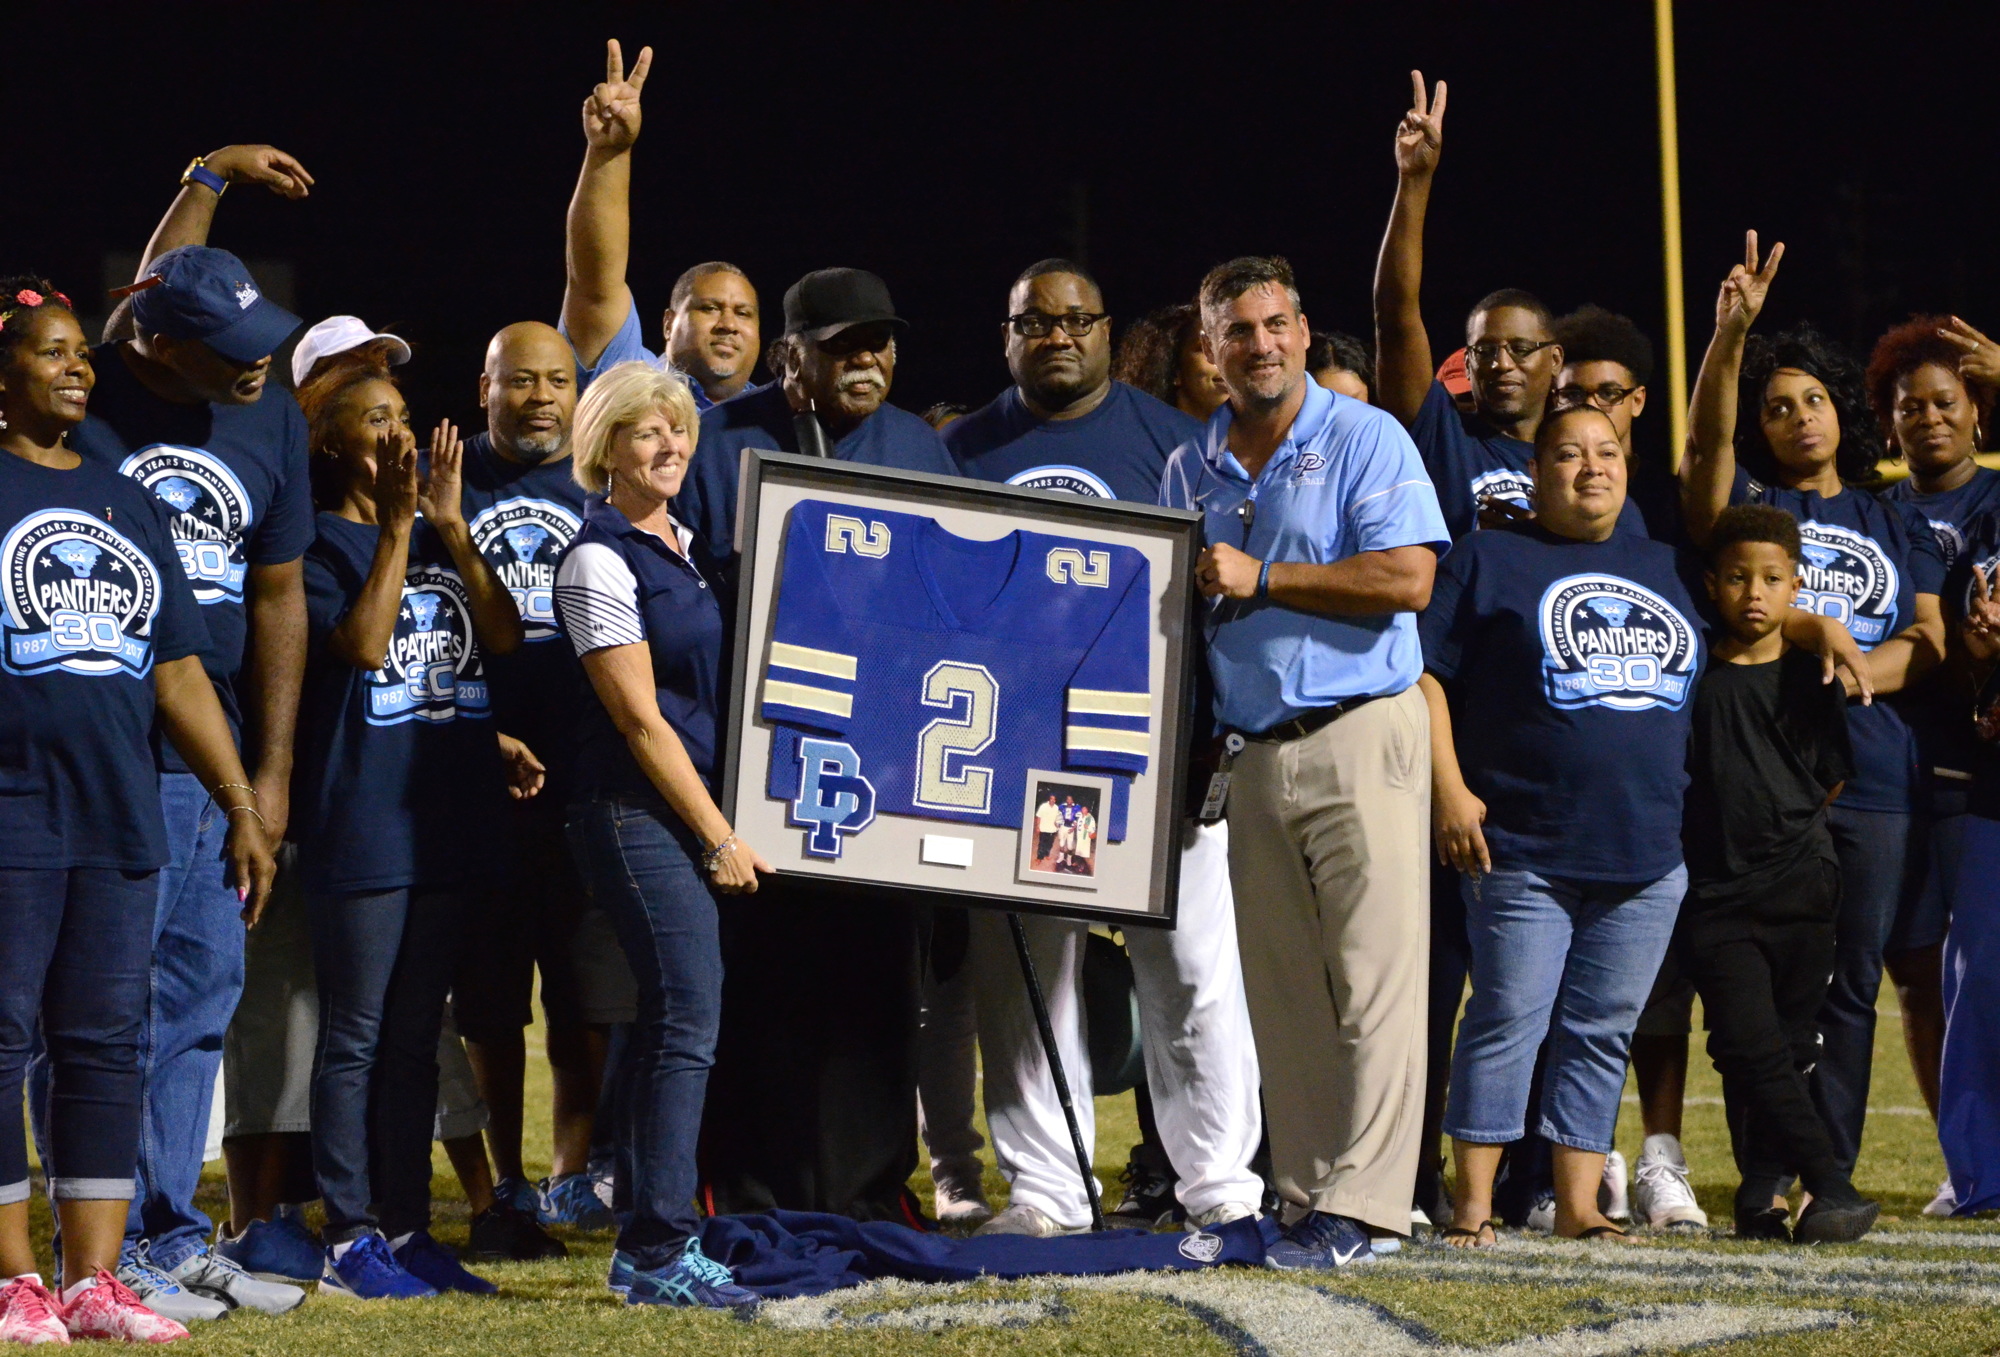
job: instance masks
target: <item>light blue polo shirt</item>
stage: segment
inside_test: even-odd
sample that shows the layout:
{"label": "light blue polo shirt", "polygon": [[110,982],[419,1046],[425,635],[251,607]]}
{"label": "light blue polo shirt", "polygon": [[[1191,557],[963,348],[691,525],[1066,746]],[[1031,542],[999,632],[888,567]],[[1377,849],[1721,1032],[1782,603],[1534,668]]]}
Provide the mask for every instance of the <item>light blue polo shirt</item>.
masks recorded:
{"label": "light blue polo shirt", "polygon": [[[1438,501],[1415,445],[1400,423],[1382,410],[1306,382],[1305,401],[1289,434],[1253,483],[1226,443],[1234,413],[1226,403],[1214,413],[1200,437],[1175,449],[1161,483],[1160,504],[1203,512],[1208,543],[1228,543],[1263,561],[1329,564],[1362,552],[1423,544],[1442,554],[1451,542]],[[1414,612],[1339,619],[1288,609],[1266,600],[1213,599],[1205,603],[1208,656],[1216,688],[1216,715],[1223,726],[1259,733],[1296,716],[1355,697],[1394,695],[1417,681],[1424,665]],[[1254,503],[1248,525],[1242,509]]]}

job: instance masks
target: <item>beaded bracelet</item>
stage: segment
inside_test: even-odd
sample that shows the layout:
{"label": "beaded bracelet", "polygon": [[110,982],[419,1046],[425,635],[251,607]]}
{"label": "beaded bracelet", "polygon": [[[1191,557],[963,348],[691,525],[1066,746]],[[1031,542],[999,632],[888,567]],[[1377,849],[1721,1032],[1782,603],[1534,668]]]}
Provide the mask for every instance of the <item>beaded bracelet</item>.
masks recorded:
{"label": "beaded bracelet", "polygon": [[703,870],[713,873],[724,858],[733,854],[738,842],[736,836],[732,833],[703,854]]}

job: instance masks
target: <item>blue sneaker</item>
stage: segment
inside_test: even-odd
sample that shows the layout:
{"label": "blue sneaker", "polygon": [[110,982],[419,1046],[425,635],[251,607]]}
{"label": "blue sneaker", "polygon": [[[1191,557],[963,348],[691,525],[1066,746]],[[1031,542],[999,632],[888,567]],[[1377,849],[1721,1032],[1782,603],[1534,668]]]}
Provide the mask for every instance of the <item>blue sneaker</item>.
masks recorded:
{"label": "blue sneaker", "polygon": [[427,1230],[418,1230],[405,1238],[393,1251],[393,1258],[404,1270],[440,1293],[453,1291],[477,1295],[493,1295],[499,1293],[497,1285],[465,1269],[456,1254],[435,1240]]}
{"label": "blue sneaker", "polygon": [[622,1296],[630,1294],[638,1271],[632,1257],[624,1252],[615,1249],[606,1282],[610,1290]]}
{"label": "blue sneaker", "polygon": [[1266,1265],[1278,1270],[1326,1270],[1375,1261],[1370,1239],[1364,1228],[1350,1218],[1314,1210],[1284,1231],[1267,1253]]}
{"label": "blue sneaker", "polygon": [[232,1238],[226,1233],[226,1227],[219,1231],[214,1253],[241,1268],[260,1281],[288,1283],[310,1283],[320,1278],[324,1262],[324,1249],[316,1235],[297,1220],[282,1216],[271,1221],[255,1220],[239,1235]]}
{"label": "blue sneaker", "polygon": [[537,1216],[540,1208],[540,1199],[536,1186],[523,1178],[507,1177],[495,1184],[493,1191],[496,1202],[531,1217]]}
{"label": "blue sneaker", "polygon": [[381,1234],[372,1232],[357,1239],[336,1259],[332,1247],[326,1250],[319,1285],[320,1296],[353,1300],[387,1300],[429,1298],[439,1294],[435,1288],[410,1273],[399,1264]]}
{"label": "blue sneaker", "polygon": [[583,1173],[542,1180],[539,1196],[539,1221],[545,1225],[560,1225],[591,1232],[616,1230],[617,1223],[613,1213],[597,1194],[590,1174]]}
{"label": "blue sneaker", "polygon": [[686,1308],[699,1307],[745,1313],[761,1304],[762,1297],[736,1284],[728,1267],[704,1256],[697,1239],[690,1238],[674,1263],[655,1269],[641,1269],[623,1252],[614,1255],[613,1275],[622,1259],[632,1280],[624,1302],[629,1305],[647,1304]]}

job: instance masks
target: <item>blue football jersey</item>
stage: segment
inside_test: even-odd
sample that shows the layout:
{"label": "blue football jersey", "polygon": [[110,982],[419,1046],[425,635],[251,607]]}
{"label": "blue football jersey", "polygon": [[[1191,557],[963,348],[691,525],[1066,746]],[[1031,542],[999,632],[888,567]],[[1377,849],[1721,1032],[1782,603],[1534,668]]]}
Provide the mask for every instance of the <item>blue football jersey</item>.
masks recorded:
{"label": "blue football jersey", "polygon": [[[877,812],[1019,828],[1029,769],[1077,769],[1112,775],[1115,794],[1148,765],[1152,720],[1148,667],[1151,613],[1150,564],[1137,549],[1021,530],[990,542],[959,537],[929,517],[807,500],[790,510],[774,625],[762,675],[761,713],[775,725],[769,780],[770,795],[793,803],[792,822],[808,830],[808,852],[837,858],[842,836],[862,831]],[[1122,838],[1122,795],[1114,794],[1109,838]]]}

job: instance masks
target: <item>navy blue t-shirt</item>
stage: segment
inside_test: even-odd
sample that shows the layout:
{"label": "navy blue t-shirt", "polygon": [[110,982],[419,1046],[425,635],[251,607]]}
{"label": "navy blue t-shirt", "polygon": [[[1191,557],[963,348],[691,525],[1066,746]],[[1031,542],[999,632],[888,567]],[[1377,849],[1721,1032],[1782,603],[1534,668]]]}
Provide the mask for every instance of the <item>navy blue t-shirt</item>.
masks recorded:
{"label": "navy blue t-shirt", "polygon": [[[1459,412],[1444,384],[1434,381],[1409,431],[1433,483],[1447,527],[1455,541],[1478,529],[1479,501],[1490,498],[1507,501],[1524,509],[1532,507],[1533,444],[1495,431],[1477,415]],[[1643,514],[1628,494],[1617,525],[1620,532],[1645,537],[1649,535]]]}
{"label": "navy blue t-shirt", "polygon": [[941,437],[967,477],[1016,485],[1153,504],[1168,455],[1177,447],[1201,435],[1201,423],[1129,385],[1114,381],[1108,394],[1092,412],[1070,420],[1046,420],[1031,413],[1016,387],[1009,387],[986,406],[946,425]]}
{"label": "navy blue t-shirt", "polygon": [[[1934,535],[1916,510],[1863,490],[1849,489],[1829,499],[1811,490],[1793,490],[1756,482],[1739,466],[1731,490],[1730,503],[1763,502],[1786,510],[1799,520],[1804,557],[1800,569],[1803,583],[1796,606],[1840,620],[1867,651],[1916,623],[1916,594],[1940,594],[1945,574],[1944,559]],[[1918,790],[1916,736],[1895,702],[1878,700],[1870,705],[1849,703],[1850,731],[1857,773],[1844,790],[1838,804],[1861,810],[1908,812],[1915,807]]]}
{"label": "navy blue t-shirt", "polygon": [[[676,519],[695,530],[723,565],[733,561],[740,451],[747,448],[784,452],[798,452],[792,411],[781,384],[776,382],[717,404],[702,414],[697,447],[685,485],[671,507]],[[918,415],[884,404],[830,446],[838,460],[941,475],[958,475],[958,466],[937,433]]]}
{"label": "navy blue t-shirt", "polygon": [[[712,792],[716,789],[725,622],[712,582],[716,564],[698,534],[676,523],[684,557],[599,497],[589,499],[583,530],[559,564],[556,591],[557,611],[577,656],[613,646],[645,644],[649,650],[659,710],[678,736],[697,772]],[[660,796],[593,691],[582,698],[572,796],[579,801],[611,796],[652,798]]]}
{"label": "navy blue t-shirt", "polygon": [[[272,385],[252,405],[174,403],[155,395],[130,371],[120,345],[105,345],[94,353],[97,381],[89,401],[89,415],[69,440],[79,453],[141,482],[166,506],[178,556],[203,612],[211,639],[203,661],[233,726],[240,729],[241,715],[235,684],[243,666],[248,621],[244,598],[248,568],[298,561],[314,536],[305,420],[291,394]],[[187,772],[177,753],[162,742],[161,755],[169,771]]]}
{"label": "navy blue t-shirt", "polygon": [[483,655],[474,633],[469,595],[441,539],[420,517],[413,533],[398,620],[382,671],[362,671],[332,652],[328,637],[357,600],[372,567],[379,529],[323,511],[304,563],[311,640],[300,710],[291,836],[300,844],[300,863],[307,889],[326,895],[456,886],[475,873],[492,844],[494,820],[506,798]]}
{"label": "navy blue t-shirt", "polygon": [[99,868],[152,872],[169,861],[156,764],[150,741],[157,706],[153,666],[203,652],[208,640],[201,613],[178,563],[173,539],[157,502],[131,481],[89,461],[63,471],[0,452],[0,865],[9,868]]}
{"label": "navy blue t-shirt", "polygon": [[[1967,775],[1968,780],[1957,783],[1963,796],[1939,799],[1937,792],[1944,790],[1942,782],[1934,790],[1934,800],[1947,799],[1951,804],[1933,806],[1934,813],[1945,814],[1966,811],[2000,821],[2000,668],[1996,668],[1973,703],[1968,705],[1961,697],[1941,696],[1936,711],[1937,726],[1949,742],[1942,746],[1954,756],[1948,766]],[[1989,590],[2000,583],[2000,506],[1972,518],[1964,527],[1962,548],[1947,579],[1943,599],[1948,613],[1962,619],[1970,607],[1973,596],[1971,573],[1977,567],[1987,579]]]}
{"label": "navy blue t-shirt", "polygon": [[497,728],[525,742],[549,770],[549,781],[536,801],[558,808],[567,800],[567,760],[575,734],[575,716],[585,681],[574,653],[564,638],[553,605],[557,561],[582,528],[586,491],[575,481],[570,458],[526,466],[494,451],[489,433],[481,433],[466,443],[461,504],[476,545],[513,596],[524,624],[524,643],[514,654],[488,658]]}
{"label": "navy blue t-shirt", "polygon": [[1488,805],[1484,832],[1496,869],[1527,870],[1548,877],[1639,882],[1658,880],[1682,862],[1681,830],[1693,693],[1706,655],[1702,627],[1670,547],[1620,531],[1603,543],[1570,541],[1531,524],[1512,531],[1475,533],[1455,546],[1440,563],[1429,607],[1419,619],[1426,669],[1440,681],[1450,700],[1458,759],[1469,788]]}
{"label": "navy blue t-shirt", "polygon": [[1912,507],[1927,521],[1936,538],[1947,569],[1955,563],[1966,542],[1965,529],[1972,521],[1990,510],[2000,508],[2000,471],[1975,466],[1972,478],[1956,489],[1935,494],[1920,494],[1912,477],[1897,481],[1881,492],[1883,499]]}

